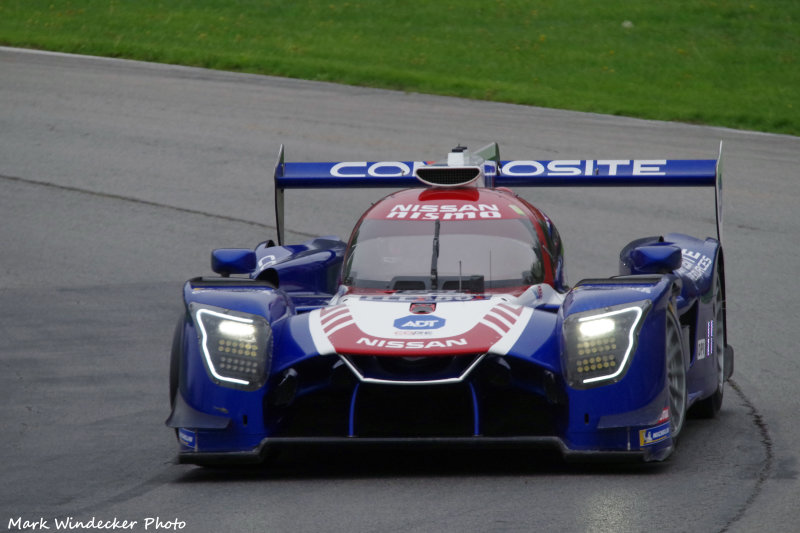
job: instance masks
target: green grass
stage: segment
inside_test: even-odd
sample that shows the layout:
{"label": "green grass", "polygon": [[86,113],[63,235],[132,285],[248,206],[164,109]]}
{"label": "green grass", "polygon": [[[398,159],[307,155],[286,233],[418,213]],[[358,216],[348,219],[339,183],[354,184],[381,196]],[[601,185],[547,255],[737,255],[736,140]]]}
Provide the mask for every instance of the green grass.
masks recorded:
{"label": "green grass", "polygon": [[669,2],[581,0],[352,0],[344,2],[333,0],[0,0],[0,44],[206,67],[542,106],[800,135],[800,3],[793,0],[674,0]]}

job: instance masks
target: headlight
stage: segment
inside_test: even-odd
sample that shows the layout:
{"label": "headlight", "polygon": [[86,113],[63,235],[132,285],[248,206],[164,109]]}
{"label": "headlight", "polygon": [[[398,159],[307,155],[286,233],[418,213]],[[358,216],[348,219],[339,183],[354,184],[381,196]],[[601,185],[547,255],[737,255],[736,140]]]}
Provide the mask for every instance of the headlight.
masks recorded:
{"label": "headlight", "polygon": [[262,386],[269,371],[272,348],[272,330],[264,317],[192,303],[190,309],[197,331],[202,353],[209,373],[220,384],[231,387],[252,390]]}
{"label": "headlight", "polygon": [[566,372],[569,385],[575,388],[587,388],[616,382],[624,375],[636,346],[641,325],[650,305],[648,300],[569,315],[564,321],[562,330],[565,351]]}

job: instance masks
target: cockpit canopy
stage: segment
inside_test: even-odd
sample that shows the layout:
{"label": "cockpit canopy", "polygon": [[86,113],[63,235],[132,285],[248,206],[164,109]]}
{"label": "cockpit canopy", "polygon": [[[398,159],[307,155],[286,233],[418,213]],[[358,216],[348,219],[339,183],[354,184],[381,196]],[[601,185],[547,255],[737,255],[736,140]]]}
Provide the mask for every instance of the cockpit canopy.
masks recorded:
{"label": "cockpit canopy", "polygon": [[343,279],[345,285],[358,289],[391,290],[419,290],[423,291],[450,290],[468,292],[479,292],[531,285],[545,281],[541,246],[532,222],[526,217],[512,218],[465,220],[405,220],[364,218],[353,235],[345,261]]}

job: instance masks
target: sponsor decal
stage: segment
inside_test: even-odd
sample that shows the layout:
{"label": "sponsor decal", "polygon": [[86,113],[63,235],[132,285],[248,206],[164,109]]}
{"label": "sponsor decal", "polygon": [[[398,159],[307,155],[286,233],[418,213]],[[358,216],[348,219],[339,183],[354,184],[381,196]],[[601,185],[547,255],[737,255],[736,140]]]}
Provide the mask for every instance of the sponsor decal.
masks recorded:
{"label": "sponsor decal", "polygon": [[687,249],[682,249],[682,265],[678,273],[687,277],[693,281],[697,281],[704,277],[709,270],[713,265],[713,260],[709,257],[699,252],[695,252]]}
{"label": "sponsor decal", "polygon": [[457,339],[452,339],[420,341],[393,340],[362,337],[355,344],[381,348],[404,349],[419,349],[442,348],[447,348],[457,346],[463,346],[467,345],[467,339],[463,338]]}
{"label": "sponsor decal", "polygon": [[464,220],[487,219],[498,219],[502,217],[499,207],[495,204],[466,204],[462,205],[448,204],[443,205],[431,204],[400,204],[392,207],[391,211],[386,215],[386,219],[429,220]]}
{"label": "sponsor decal", "polygon": [[[346,178],[361,177],[377,177],[386,176],[391,177],[410,176],[412,173],[412,169],[407,163],[396,161],[370,163],[366,162],[342,162],[335,165],[331,168],[330,172],[333,176]],[[414,167],[421,166],[422,162],[414,162]]]}
{"label": "sponsor decal", "polygon": [[710,357],[712,355],[714,344],[714,320],[707,322],[707,335],[706,352],[706,356]]}
{"label": "sponsor decal", "polygon": [[[556,160],[548,161],[522,160],[508,161],[502,166],[501,174],[508,176],[530,177],[542,175],[557,176],[588,176],[592,175],[609,176],[625,175],[642,176],[666,176],[667,160],[661,160]],[[348,178],[382,177],[387,176],[391,177],[412,176],[415,169],[431,163],[419,161],[410,162],[392,161],[375,162],[357,161],[335,163],[330,169],[330,176]],[[484,169],[488,176],[496,173],[490,164]]]}
{"label": "sponsor decal", "polygon": [[660,424],[669,420],[670,416],[669,409],[669,407],[664,407],[660,416],[656,423]]}
{"label": "sponsor decal", "polygon": [[401,337],[433,337],[435,333],[431,330],[398,330],[394,332],[394,336]]}
{"label": "sponsor decal", "polygon": [[706,338],[702,338],[698,339],[696,360],[700,360],[713,356],[714,341],[713,343],[714,335],[714,321],[712,320],[707,322]]}
{"label": "sponsor decal", "polygon": [[508,176],[531,177],[546,174],[550,176],[589,176],[593,175],[610,176],[624,175],[643,176],[666,176],[667,160],[558,160],[548,161],[520,160],[506,162],[501,169],[501,174]]}
{"label": "sponsor decal", "polygon": [[197,450],[197,437],[195,432],[184,428],[179,428],[178,434],[180,443],[184,446]]}
{"label": "sponsor decal", "polygon": [[445,319],[431,315],[427,315],[423,317],[411,315],[394,320],[394,328],[402,330],[425,330],[438,329],[444,326],[445,322]]}
{"label": "sponsor decal", "polygon": [[640,443],[640,447],[644,447],[653,445],[666,439],[670,436],[670,422],[666,422],[654,427],[645,429],[639,431]]}

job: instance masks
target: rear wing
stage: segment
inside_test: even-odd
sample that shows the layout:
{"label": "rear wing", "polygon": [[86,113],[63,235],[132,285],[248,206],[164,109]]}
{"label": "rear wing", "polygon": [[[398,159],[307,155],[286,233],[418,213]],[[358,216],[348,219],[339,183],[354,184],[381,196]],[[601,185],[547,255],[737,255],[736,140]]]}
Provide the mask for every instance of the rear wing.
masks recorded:
{"label": "rear wing", "polygon": [[[504,161],[500,159],[498,145],[493,143],[470,155],[464,147],[458,147],[449,155],[446,163],[419,161],[284,162],[284,146],[281,145],[274,174],[276,223],[279,244],[284,245],[284,195],[286,189],[331,188],[388,188],[392,189],[413,188],[432,183],[426,176],[433,173],[459,175],[470,174],[470,184],[491,187],[715,187],[717,239],[722,242],[722,142],[717,159],[695,160],[514,160]],[[452,182],[441,180],[441,186],[455,186]]]}

